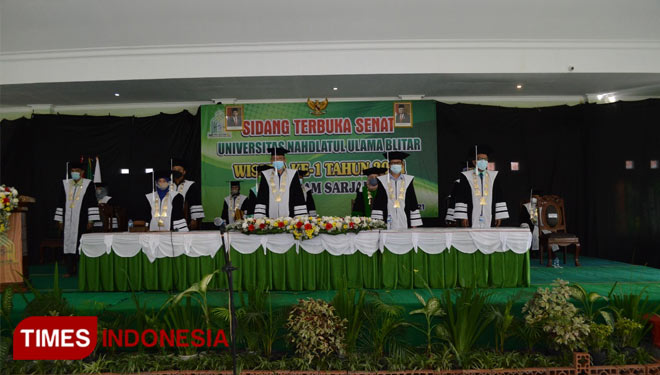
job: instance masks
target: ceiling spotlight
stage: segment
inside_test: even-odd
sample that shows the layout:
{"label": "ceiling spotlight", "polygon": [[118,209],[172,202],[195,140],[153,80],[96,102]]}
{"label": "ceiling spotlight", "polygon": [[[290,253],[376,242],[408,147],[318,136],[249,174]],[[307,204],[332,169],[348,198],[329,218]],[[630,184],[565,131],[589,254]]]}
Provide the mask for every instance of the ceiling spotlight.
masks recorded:
{"label": "ceiling spotlight", "polygon": [[518,89],[522,89],[523,85],[522,87],[522,84],[519,84],[515,87]]}
{"label": "ceiling spotlight", "polygon": [[114,93],[114,96],[118,97],[121,95],[118,93]]}
{"label": "ceiling spotlight", "polygon": [[339,89],[337,87],[333,87],[333,91],[337,91]]}

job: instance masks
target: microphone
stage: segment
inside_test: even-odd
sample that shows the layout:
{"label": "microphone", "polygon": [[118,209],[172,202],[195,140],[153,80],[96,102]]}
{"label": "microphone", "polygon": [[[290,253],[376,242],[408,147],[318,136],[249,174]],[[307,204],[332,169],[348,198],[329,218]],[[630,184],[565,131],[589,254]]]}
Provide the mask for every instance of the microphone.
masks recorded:
{"label": "microphone", "polygon": [[218,227],[218,228],[223,235],[226,231],[226,222],[220,217],[215,217],[213,222],[216,227]]}

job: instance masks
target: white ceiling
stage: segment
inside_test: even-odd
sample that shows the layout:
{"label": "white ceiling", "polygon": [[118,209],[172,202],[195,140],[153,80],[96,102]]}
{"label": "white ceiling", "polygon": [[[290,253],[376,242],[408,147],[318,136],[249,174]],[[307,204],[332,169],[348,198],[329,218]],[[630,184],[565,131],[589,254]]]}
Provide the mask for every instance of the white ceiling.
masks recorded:
{"label": "white ceiling", "polygon": [[203,102],[215,98],[235,98],[239,100],[276,100],[315,97],[346,98],[390,98],[408,94],[418,94],[438,98],[503,98],[514,101],[521,97],[570,98],[613,92],[620,98],[660,97],[660,0],[551,0],[359,0],[247,0],[239,1],[217,0],[0,0],[0,109],[24,107],[30,104],[49,104],[60,106],[192,102]]}
{"label": "white ceiling", "polygon": [[[314,97],[347,98],[372,97],[393,97],[420,94],[430,97],[508,97],[513,100],[525,97],[575,97],[601,93],[614,93],[621,99],[628,97],[660,97],[660,74],[601,74],[566,73],[562,74],[440,74],[384,75],[265,77],[179,79],[159,80],[50,83],[16,85],[7,85],[0,87],[0,107],[18,107],[42,102],[59,106],[78,105],[205,101],[217,98],[235,98],[239,100],[266,100]],[[516,84],[523,84],[523,89],[517,89]],[[119,93],[119,98],[113,95]]]}

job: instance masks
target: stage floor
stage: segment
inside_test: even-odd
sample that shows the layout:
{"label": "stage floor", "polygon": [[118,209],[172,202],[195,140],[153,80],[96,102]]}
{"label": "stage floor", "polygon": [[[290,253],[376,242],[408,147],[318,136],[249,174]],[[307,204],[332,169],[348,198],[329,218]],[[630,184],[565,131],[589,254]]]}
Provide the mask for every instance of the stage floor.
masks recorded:
{"label": "stage floor", "polygon": [[[531,260],[532,270],[531,276],[532,286],[528,288],[516,288],[490,289],[492,303],[506,302],[511,296],[518,296],[518,304],[524,304],[538,288],[548,286],[556,279],[563,279],[573,283],[578,283],[589,290],[606,296],[614,283],[618,282],[616,293],[640,292],[645,287],[651,301],[660,303],[660,269],[588,257],[581,257],[581,267],[574,267],[570,254],[567,264],[558,269],[541,266],[537,257]],[[112,311],[130,313],[136,309],[130,292],[77,292],[78,278],[64,278],[60,277],[60,285],[69,304],[75,308],[78,314],[94,314],[104,309]],[[295,304],[298,299],[310,297],[331,300],[336,291],[304,291],[300,292],[272,292],[273,308]],[[418,302],[411,289],[405,290],[377,290],[384,300],[401,305],[408,311],[417,308]],[[39,290],[47,290],[52,288],[54,264],[30,266],[31,283]],[[140,303],[158,309],[170,295],[163,292],[138,292]],[[22,297],[16,295],[14,299],[13,321],[17,321],[23,318],[23,311],[26,304]],[[209,293],[209,304],[217,306],[226,304],[227,299],[226,292],[213,291]],[[31,300],[31,293],[26,296]]]}

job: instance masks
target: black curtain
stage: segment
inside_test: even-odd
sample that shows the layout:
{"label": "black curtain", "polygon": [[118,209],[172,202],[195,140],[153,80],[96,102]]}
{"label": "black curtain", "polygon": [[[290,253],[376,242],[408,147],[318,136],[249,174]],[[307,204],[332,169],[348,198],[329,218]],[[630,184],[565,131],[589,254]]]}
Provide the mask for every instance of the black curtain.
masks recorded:
{"label": "black curtain", "polygon": [[[460,104],[452,105],[437,103],[438,155],[440,213],[444,216],[444,200],[466,159],[471,146],[478,143],[487,143],[496,150],[491,160],[499,171],[511,216],[506,225],[517,226],[521,203],[529,197],[531,187],[540,190],[547,194],[557,194],[565,199],[568,230],[579,235],[583,246],[583,254],[635,263],[660,266],[660,192],[660,169],[650,169],[650,160],[660,160],[660,127],[656,124],[660,114],[660,100],[649,100],[638,102],[622,102],[604,105],[594,104],[525,109]],[[626,160],[635,161],[635,168],[631,170],[624,169]],[[519,162],[520,171],[512,171],[510,164],[513,160]]]}
{"label": "black curtain", "polygon": [[[200,134],[199,117],[186,111],[176,114],[164,114],[139,118],[135,117],[48,115],[36,115],[29,119],[0,122],[2,152],[1,182],[18,188],[20,194],[36,197],[37,203],[31,206],[28,215],[29,250],[32,262],[36,258],[41,239],[58,235],[53,221],[54,211],[66,169],[66,161],[78,159],[82,156],[89,157],[99,156],[103,181],[108,184],[114,203],[129,208],[129,217],[135,215],[133,208],[140,207],[145,194],[151,191],[151,175],[145,174],[145,168],[169,168],[169,158],[178,157],[189,160],[191,165],[187,177],[200,182]],[[123,168],[128,168],[131,172],[126,175],[119,172]]]}
{"label": "black curtain", "polygon": [[[650,160],[660,160],[660,127],[656,124],[660,115],[660,100],[594,105],[595,104],[527,109],[458,104],[437,103],[438,162],[440,218],[425,220],[426,225],[442,225],[444,200],[466,159],[470,145],[487,142],[496,152],[492,159],[499,171],[511,217],[507,225],[518,226],[519,205],[528,198],[531,187],[549,194],[558,194],[565,198],[568,230],[581,236],[584,254],[660,267],[660,169],[650,169]],[[104,182],[109,184],[111,195],[129,209],[139,206],[144,194],[150,191],[150,176],[144,173],[145,168],[169,168],[169,157],[182,157],[190,161],[189,178],[200,182],[200,116],[184,112],[173,115],[162,114],[144,118],[42,115],[0,123],[1,137],[1,182],[18,188],[20,193],[38,198],[28,214],[29,250],[35,256],[41,239],[54,234],[53,213],[66,161],[84,156],[100,156]],[[635,162],[635,169],[625,170],[626,159]],[[520,171],[511,171],[511,161],[519,161]],[[130,175],[120,175],[120,168],[130,168]]]}

